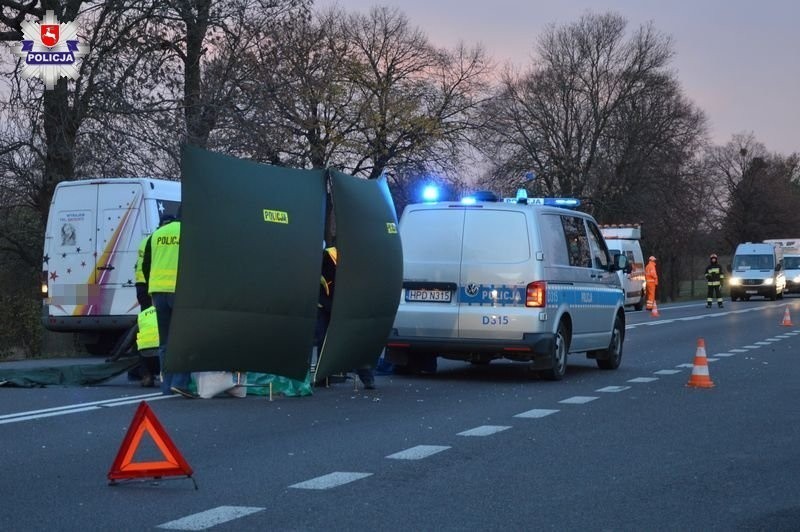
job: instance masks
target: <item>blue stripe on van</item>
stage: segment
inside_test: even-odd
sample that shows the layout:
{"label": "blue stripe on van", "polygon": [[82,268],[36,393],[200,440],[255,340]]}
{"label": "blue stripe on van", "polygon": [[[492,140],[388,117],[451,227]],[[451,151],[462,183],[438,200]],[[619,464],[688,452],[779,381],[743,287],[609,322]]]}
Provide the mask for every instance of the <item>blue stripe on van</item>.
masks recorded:
{"label": "blue stripe on van", "polygon": [[[547,306],[554,307],[564,303],[574,307],[587,306],[614,306],[623,304],[623,295],[622,290],[609,287],[578,287],[566,284],[547,284]],[[518,307],[524,307],[527,287],[518,285],[480,285],[471,284],[459,287],[458,301],[469,306]]]}

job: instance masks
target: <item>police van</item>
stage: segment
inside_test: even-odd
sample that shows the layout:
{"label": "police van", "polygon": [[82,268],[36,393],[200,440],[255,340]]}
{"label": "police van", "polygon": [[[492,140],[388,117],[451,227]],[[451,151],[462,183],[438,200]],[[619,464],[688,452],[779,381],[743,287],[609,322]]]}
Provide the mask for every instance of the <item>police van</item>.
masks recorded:
{"label": "police van", "polygon": [[624,254],[611,254],[593,217],[563,206],[577,205],[577,200],[529,198],[523,192],[510,201],[499,202],[492,196],[466,198],[459,202],[437,202],[408,205],[399,222],[404,264],[402,295],[384,357],[400,371],[428,369],[437,356],[480,364],[501,358],[527,362],[549,380],[563,379],[569,353],[585,352],[602,369],[616,369],[621,361],[625,331],[624,295],[616,271],[629,269]]}
{"label": "police van", "polygon": [[52,331],[80,333],[80,339],[91,353],[108,354],[117,340],[136,320],[139,309],[135,289],[135,265],[141,240],[157,228],[162,215],[176,215],[180,204],[180,183],[166,180],[117,178],[80,180],[61,182],[56,186],[50,206],[44,241],[41,287],[43,299],[42,321],[45,328]]}
{"label": "police van", "polygon": [[640,243],[641,235],[641,224],[607,224],[600,226],[601,231],[612,254],[617,253],[624,254],[631,269],[627,272],[621,270],[617,271],[622,286],[625,294],[625,306],[632,306],[637,312],[643,309],[646,298],[646,286],[644,258]]}

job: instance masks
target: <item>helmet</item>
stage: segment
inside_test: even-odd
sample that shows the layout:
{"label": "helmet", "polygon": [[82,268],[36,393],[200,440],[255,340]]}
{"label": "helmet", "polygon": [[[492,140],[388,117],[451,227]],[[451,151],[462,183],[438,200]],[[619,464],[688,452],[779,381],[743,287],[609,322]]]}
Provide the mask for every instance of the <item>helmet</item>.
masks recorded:
{"label": "helmet", "polygon": [[713,253],[710,255],[710,259],[715,260],[718,258],[717,254]]}
{"label": "helmet", "polygon": [[649,261],[656,261],[656,257],[654,256],[650,256],[649,259]]}

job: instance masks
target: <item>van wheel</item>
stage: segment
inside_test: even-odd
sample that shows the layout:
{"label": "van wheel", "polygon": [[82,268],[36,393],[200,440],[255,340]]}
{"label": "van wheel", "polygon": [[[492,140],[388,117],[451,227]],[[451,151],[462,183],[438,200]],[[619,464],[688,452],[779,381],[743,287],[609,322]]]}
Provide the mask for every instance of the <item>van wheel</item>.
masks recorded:
{"label": "van wheel", "polygon": [[624,330],[620,318],[616,317],[610,343],[608,349],[599,351],[597,353],[596,363],[600,369],[610,370],[617,369],[621,362],[624,338]]}
{"label": "van wheel", "polygon": [[642,310],[644,306],[641,300],[640,302],[636,304],[635,303],[633,307],[635,311],[640,311]]}
{"label": "van wheel", "polygon": [[568,330],[563,321],[559,325],[555,337],[555,344],[552,356],[552,368],[542,371],[542,375],[545,379],[555,381],[563,379],[566,371],[566,365],[567,354],[569,350],[569,334]]}
{"label": "van wheel", "polygon": [[784,296],[784,292],[783,291],[781,292],[777,295],[777,298],[778,300],[782,300]]}

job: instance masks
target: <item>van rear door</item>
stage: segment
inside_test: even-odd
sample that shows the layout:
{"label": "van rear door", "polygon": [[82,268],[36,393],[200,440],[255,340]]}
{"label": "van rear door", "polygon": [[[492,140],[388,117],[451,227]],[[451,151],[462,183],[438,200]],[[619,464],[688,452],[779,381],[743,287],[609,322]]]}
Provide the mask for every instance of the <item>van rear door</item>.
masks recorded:
{"label": "van rear door", "polygon": [[143,186],[138,182],[97,181],[89,183],[59,185],[54,195],[45,242],[44,266],[48,276],[48,304],[46,326],[53,330],[70,330],[75,327],[88,328],[90,323],[76,320],[86,316],[128,315],[135,309],[134,269],[139,241],[143,233],[140,214],[143,197]]}
{"label": "van rear door", "polygon": [[409,206],[400,221],[400,230],[404,259],[403,288],[400,303],[400,310],[395,321],[395,327],[402,336],[449,338],[458,337],[458,286],[460,270],[461,246],[464,221],[464,209],[457,206],[438,208]]}
{"label": "van rear door", "polygon": [[525,277],[532,269],[529,264],[532,260],[531,239],[526,214],[519,210],[493,209],[484,205],[465,211],[461,269],[459,281],[459,335],[464,338],[505,339],[521,339],[528,320],[520,318],[532,312],[525,305],[527,283],[533,280]]}

